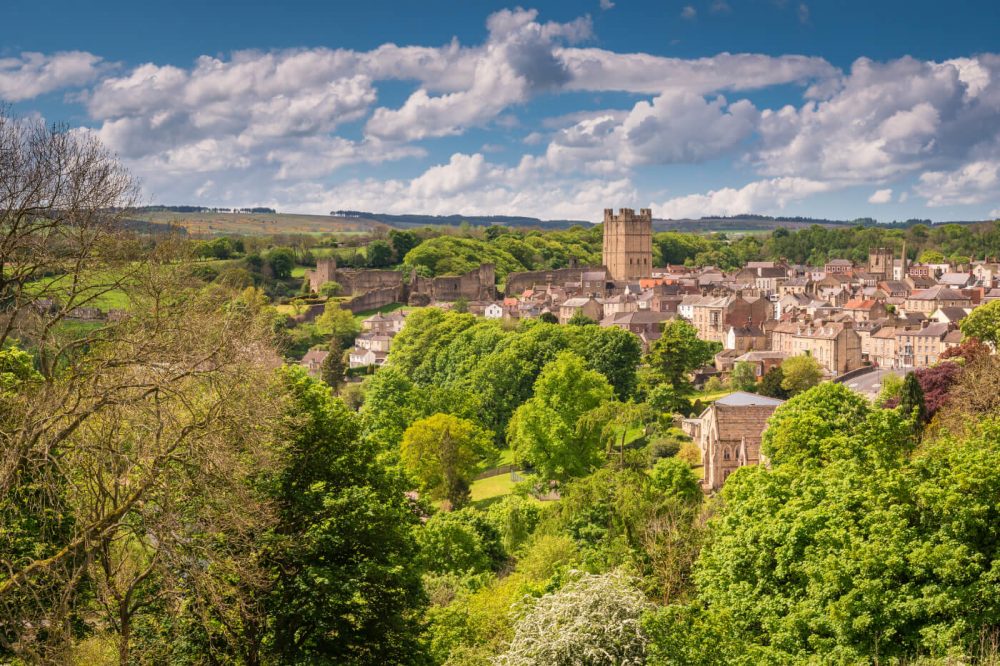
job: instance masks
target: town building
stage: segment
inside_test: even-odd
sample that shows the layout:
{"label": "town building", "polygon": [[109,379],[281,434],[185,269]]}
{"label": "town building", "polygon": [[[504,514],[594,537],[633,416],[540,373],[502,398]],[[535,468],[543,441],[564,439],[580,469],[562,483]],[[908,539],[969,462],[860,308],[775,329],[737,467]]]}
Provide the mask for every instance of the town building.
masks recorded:
{"label": "town building", "polygon": [[732,472],[743,466],[760,464],[761,460],[760,444],[768,420],[775,410],[783,401],[746,392],[734,392],[714,402],[698,418],[684,419],[683,428],[699,446],[704,471],[702,483],[704,489],[710,491],[718,490]]}

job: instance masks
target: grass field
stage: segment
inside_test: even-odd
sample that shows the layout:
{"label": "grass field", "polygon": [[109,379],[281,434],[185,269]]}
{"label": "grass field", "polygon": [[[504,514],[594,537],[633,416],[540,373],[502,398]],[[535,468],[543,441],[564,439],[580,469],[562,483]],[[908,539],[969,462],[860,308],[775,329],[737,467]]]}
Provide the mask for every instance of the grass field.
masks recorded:
{"label": "grass field", "polygon": [[[52,297],[62,302],[65,298],[60,292],[70,286],[68,281],[72,279],[69,275],[62,275],[43,278],[25,285],[25,290],[30,293],[37,294],[45,289],[46,297]],[[124,289],[112,289],[84,304],[87,307],[96,307],[106,312],[110,309],[126,309],[129,304],[129,299]],[[113,276],[96,274],[88,284],[113,283],[117,279]]]}
{"label": "grass field", "polygon": [[354,234],[368,233],[377,229],[389,227],[377,221],[357,218],[340,218],[323,215],[224,213],[199,212],[186,213],[160,211],[138,214],[134,217],[142,220],[163,224],[173,224],[186,228],[191,234],[228,234],[263,235],[300,233],[305,234],[321,234],[325,233]]}

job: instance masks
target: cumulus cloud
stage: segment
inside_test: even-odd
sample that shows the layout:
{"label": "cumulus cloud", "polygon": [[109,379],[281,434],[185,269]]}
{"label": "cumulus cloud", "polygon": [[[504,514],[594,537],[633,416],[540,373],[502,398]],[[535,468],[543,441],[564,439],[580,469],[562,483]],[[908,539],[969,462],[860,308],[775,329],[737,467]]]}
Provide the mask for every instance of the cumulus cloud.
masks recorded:
{"label": "cumulus cloud", "polygon": [[994,201],[1000,198],[1000,160],[979,160],[950,171],[934,171],[921,174],[915,190],[919,195],[926,198],[928,206],[935,207],[951,205],[968,205]]}
{"label": "cumulus cloud", "polygon": [[689,20],[694,20],[697,16],[697,11],[695,7],[691,5],[687,5],[682,8],[680,16],[684,19]]}
{"label": "cumulus cloud", "polygon": [[892,199],[893,190],[890,188],[876,190],[868,199],[868,202],[874,204],[882,204],[889,203]]}
{"label": "cumulus cloud", "polygon": [[911,172],[962,159],[979,146],[995,141],[996,129],[1000,122],[1000,87],[997,82],[1000,69],[994,56],[985,56],[972,61],[936,63],[904,58],[882,64],[863,58],[855,62],[849,75],[842,78],[839,89],[826,100],[809,102],[799,108],[791,107],[763,111],[759,125],[760,143],[753,156],[760,173],[770,176],[798,175],[846,184],[888,180]]}
{"label": "cumulus cloud", "polygon": [[629,112],[610,112],[593,114],[556,133],[546,152],[546,159],[554,169],[581,169],[601,172],[650,164],[695,163],[714,158],[732,151],[751,134],[758,118],[758,111],[749,101],[742,100],[730,105],[722,96],[709,100],[689,92],[680,91],[661,94],[650,101],[639,101]]}
{"label": "cumulus cloud", "polygon": [[814,194],[828,191],[832,188],[829,184],[804,178],[784,177],[752,182],[738,189],[728,187],[710,191],[705,194],[694,194],[673,198],[653,206],[657,217],[672,219],[693,218],[714,215],[736,215],[750,212],[767,213],[780,211],[789,203],[803,199]]}
{"label": "cumulus cloud", "polygon": [[377,138],[393,140],[412,140],[457,134],[468,127],[483,124],[497,116],[510,105],[525,101],[538,92],[557,89],[567,83],[571,76],[565,65],[555,54],[554,47],[558,41],[578,41],[592,35],[589,16],[567,23],[536,23],[537,11],[517,9],[497,12],[488,18],[489,39],[476,63],[472,83],[467,89],[445,95],[434,96],[422,88],[413,93],[399,109],[378,108],[366,125],[366,133]]}
{"label": "cumulus cloud", "polygon": [[46,54],[31,52],[22,53],[19,57],[0,58],[0,100],[15,102],[31,99],[40,95],[65,88],[82,86],[96,79],[102,69],[103,62],[101,58],[90,53],[79,51]]}

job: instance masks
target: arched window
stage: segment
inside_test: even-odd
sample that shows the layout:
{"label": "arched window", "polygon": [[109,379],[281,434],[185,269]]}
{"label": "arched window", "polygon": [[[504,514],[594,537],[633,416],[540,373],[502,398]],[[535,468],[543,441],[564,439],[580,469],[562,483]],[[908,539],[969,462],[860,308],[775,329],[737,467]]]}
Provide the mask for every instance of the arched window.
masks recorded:
{"label": "arched window", "polygon": [[723,452],[723,460],[727,461],[731,460],[731,452],[729,447],[724,447]]}

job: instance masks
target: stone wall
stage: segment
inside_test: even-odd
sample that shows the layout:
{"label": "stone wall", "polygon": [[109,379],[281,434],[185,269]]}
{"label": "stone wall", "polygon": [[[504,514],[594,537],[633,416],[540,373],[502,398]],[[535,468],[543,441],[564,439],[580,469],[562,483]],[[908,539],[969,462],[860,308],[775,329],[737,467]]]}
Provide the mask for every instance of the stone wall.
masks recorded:
{"label": "stone wall", "polygon": [[569,283],[580,283],[584,272],[602,270],[602,267],[576,267],[569,268],[521,272],[513,272],[508,274],[505,285],[505,295],[510,296],[518,295],[525,290],[533,287],[550,285],[559,286]]}
{"label": "stone wall", "polygon": [[471,301],[494,300],[496,296],[496,281],[494,264],[484,263],[477,269],[458,276],[440,276],[432,278],[419,277],[413,270],[408,274],[396,270],[338,269],[334,258],[317,261],[317,269],[305,272],[311,288],[316,293],[326,282],[335,281],[341,285],[343,295],[352,296],[360,303],[366,302],[362,297],[370,297],[371,302],[381,302],[370,310],[389,303],[382,303],[390,293],[395,295],[391,302],[414,302],[425,304],[434,301],[455,301],[463,298]]}
{"label": "stone wall", "polygon": [[396,287],[383,287],[371,290],[355,296],[348,301],[342,303],[340,307],[356,314],[366,311],[375,310],[396,303],[405,303],[403,285]]}

